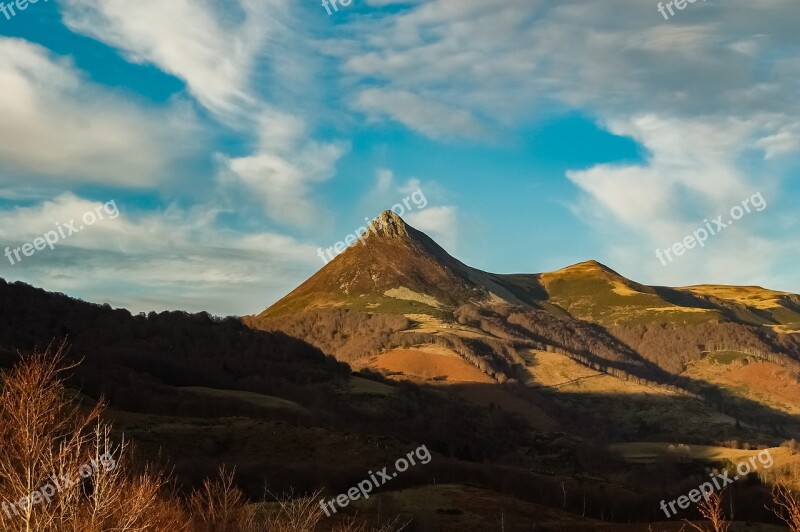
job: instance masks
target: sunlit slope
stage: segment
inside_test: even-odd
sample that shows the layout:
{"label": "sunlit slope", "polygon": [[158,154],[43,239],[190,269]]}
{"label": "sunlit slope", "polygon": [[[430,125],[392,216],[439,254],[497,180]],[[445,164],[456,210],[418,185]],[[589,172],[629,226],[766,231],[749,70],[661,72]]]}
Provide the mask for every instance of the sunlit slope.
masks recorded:
{"label": "sunlit slope", "polygon": [[487,300],[490,296],[488,290],[471,280],[472,270],[454,258],[427,236],[408,225],[392,211],[386,211],[371,224],[366,237],[353,245],[293,291],[261,314],[258,318],[268,318],[323,308],[344,308],[393,314],[414,313],[438,314],[439,309],[450,308],[470,300]]}
{"label": "sunlit slope", "polygon": [[753,325],[777,326],[781,330],[800,327],[800,296],[756,287],[746,287],[707,285],[677,288],[644,285],[630,280],[596,261],[587,261],[553,272],[527,277],[527,282],[543,289],[546,293],[547,301],[566,310],[575,317],[606,326],[664,323],[683,325],[707,323],[732,322]]}
{"label": "sunlit slope", "polygon": [[627,279],[613,270],[595,261],[587,261],[553,272],[539,274],[538,279],[548,296],[548,301],[564,309],[577,318],[609,326],[624,324],[636,324],[656,321],[680,323],[698,323],[724,320],[724,313],[705,300],[692,294],[668,288],[646,286]]}
{"label": "sunlit slope", "polygon": [[680,289],[689,292],[736,311],[752,313],[762,319],[764,323],[780,325],[779,330],[800,330],[800,296],[790,293],[770,290],[755,286],[736,286],[698,285]]}

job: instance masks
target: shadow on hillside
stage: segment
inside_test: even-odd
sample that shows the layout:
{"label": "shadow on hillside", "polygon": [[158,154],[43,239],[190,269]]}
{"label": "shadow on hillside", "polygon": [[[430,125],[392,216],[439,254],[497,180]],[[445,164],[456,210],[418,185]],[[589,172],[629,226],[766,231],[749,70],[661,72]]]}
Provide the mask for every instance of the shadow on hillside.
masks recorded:
{"label": "shadow on hillside", "polygon": [[[690,442],[710,426],[709,441],[718,437],[707,406],[693,398],[659,395],[579,394],[562,390],[547,392],[518,385],[470,384],[451,386],[448,392],[495,396],[499,392],[541,409],[565,430],[585,437],[582,442],[564,434],[536,434],[522,416],[505,412],[502,402],[477,406],[448,394],[405,383],[388,383],[389,390],[348,391],[350,368],[308,344],[283,334],[253,331],[234,318],[218,319],[205,314],[174,312],[133,316],[128,311],[82,302],[17,283],[0,283],[0,356],[12,363],[17,349],[26,350],[68,337],[74,358],[83,360],[68,383],[94,399],[103,394],[111,401],[111,414],[146,459],[166,459],[184,486],[191,486],[223,464],[236,467],[240,482],[252,498],[262,498],[265,486],[276,494],[293,487],[302,493],[326,486],[331,494],[341,493],[366,478],[367,472],[393,466],[395,460],[424,443],[434,455],[433,461],[400,474],[385,490],[444,483],[470,485],[593,518],[618,521],[660,519],[657,501],[685,493],[704,473],[684,464],[632,467],[607,454],[607,442],[675,437]],[[766,519],[763,506],[766,490],[756,483],[742,486],[736,514],[739,519]],[[741,408],[752,409],[755,421],[779,414],[744,401]],[[213,388],[215,395],[204,395],[180,389],[187,386]],[[734,436],[748,437],[749,428],[728,423]],[[241,390],[261,395],[242,398]],[[721,401],[733,400],[721,392]],[[797,425],[797,416],[786,421]]]}
{"label": "shadow on hillside", "polygon": [[[704,383],[693,383],[699,387],[705,385],[706,400],[666,393],[658,388],[650,394],[640,393],[630,394],[612,390],[579,392],[563,390],[563,386],[580,384],[580,379],[575,379],[554,387],[470,383],[449,385],[447,389],[483,406],[495,406],[519,413],[520,399],[543,411],[560,425],[559,429],[586,437],[614,441],[668,441],[709,444],[731,440],[748,441],[752,444],[778,444],[792,438],[800,438],[800,416],[785,413],[749,399],[733,395],[730,391]],[[505,405],[498,399],[498,389],[503,389],[510,400]]]}

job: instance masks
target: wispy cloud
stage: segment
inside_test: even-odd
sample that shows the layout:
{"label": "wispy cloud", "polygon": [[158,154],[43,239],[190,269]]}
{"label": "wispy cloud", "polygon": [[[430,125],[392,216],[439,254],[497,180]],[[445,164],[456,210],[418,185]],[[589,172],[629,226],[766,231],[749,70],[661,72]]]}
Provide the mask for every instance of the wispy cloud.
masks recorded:
{"label": "wispy cloud", "polygon": [[[211,309],[220,314],[236,314],[261,311],[266,301],[279,299],[299,275],[310,275],[317,266],[315,246],[272,232],[244,233],[220,227],[217,218],[220,213],[205,206],[186,210],[174,205],[160,212],[144,212],[117,201],[120,216],[113,220],[104,220],[59,243],[54,250],[46,249],[12,267],[7,261],[0,269],[0,274],[95,301],[128,307],[135,311],[178,309],[197,311]],[[28,241],[53,228],[55,223],[77,219],[101,204],[70,194],[64,194],[51,201],[0,212],[0,240],[4,247]]]}
{"label": "wispy cloud", "polygon": [[451,137],[478,138],[486,135],[485,129],[475,117],[468,111],[425,98],[408,91],[397,91],[374,89],[367,89],[359,94],[354,104],[355,108],[366,113],[373,120],[389,117],[403,124],[409,128],[420,132],[432,138],[439,139]]}
{"label": "wispy cloud", "polygon": [[149,63],[185,81],[190,92],[200,103],[223,118],[239,117],[255,103],[251,88],[252,76],[258,58],[277,25],[274,15],[279,14],[286,4],[284,0],[245,0],[220,3],[208,0],[175,0],[168,2],[153,0],[143,0],[132,3],[124,0],[65,0],[63,4],[64,22],[72,30],[98,39],[124,52],[129,60],[136,63]]}
{"label": "wispy cloud", "polygon": [[[242,187],[253,194],[240,196],[245,201],[258,201],[271,219],[300,226],[309,226],[314,223],[315,204],[313,186],[332,177],[338,160],[347,148],[347,143],[315,141],[311,121],[303,114],[276,111],[273,99],[281,100],[258,84],[280,86],[286,80],[295,82],[308,76],[298,71],[305,58],[298,51],[304,48],[290,43],[304,33],[302,26],[292,18],[294,5],[285,0],[233,0],[228,2],[176,0],[168,3],[146,0],[132,4],[124,0],[65,0],[65,23],[73,30],[93,37],[119,49],[133,62],[152,64],[185,82],[189,93],[219,120],[233,130],[251,138],[252,151],[247,155],[217,154],[222,167],[217,183],[223,186]],[[284,60],[287,55],[296,60],[293,67]]]}
{"label": "wispy cloud", "polygon": [[[244,186],[247,192],[255,195],[257,200],[267,206],[268,213],[273,219],[303,227],[309,227],[319,222],[321,217],[312,198],[314,186],[333,177],[336,163],[348,148],[348,144],[334,142],[324,143],[310,140],[303,121],[293,116],[276,112],[263,114],[257,149],[253,153],[243,157],[221,157],[222,169],[219,180],[223,186]],[[243,201],[246,195],[239,194]]]}
{"label": "wispy cloud", "polygon": [[201,137],[194,114],[188,107],[179,103],[157,107],[136,103],[85,79],[68,59],[58,57],[41,47],[20,39],[0,38],[0,85],[5,90],[0,102],[0,166],[3,170],[0,181],[15,188],[28,186],[31,175],[52,183],[69,184],[91,183],[141,188],[153,186],[162,181],[175,164],[190,154],[186,146],[198,145]]}

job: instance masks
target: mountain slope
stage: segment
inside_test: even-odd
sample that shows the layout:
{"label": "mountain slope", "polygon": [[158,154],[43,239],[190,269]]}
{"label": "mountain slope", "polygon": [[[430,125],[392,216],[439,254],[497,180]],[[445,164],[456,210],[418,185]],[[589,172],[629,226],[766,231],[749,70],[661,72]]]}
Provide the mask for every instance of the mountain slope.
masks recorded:
{"label": "mountain slope", "polygon": [[524,349],[559,350],[605,369],[613,369],[642,378],[659,380],[657,369],[644,361],[633,351],[600,328],[573,318],[565,311],[547,301],[547,294],[534,277],[497,275],[470,268],[448,254],[426,235],[409,226],[393,212],[387,210],[372,224],[364,241],[355,244],[288,295],[259,315],[245,318],[245,322],[258,329],[281,331],[306,341],[341,360],[352,362],[393,348],[437,344],[458,353],[474,365],[499,380],[524,378]]}
{"label": "mountain slope", "polygon": [[434,346],[452,351],[498,381],[529,379],[526,364],[530,350],[557,352],[590,367],[625,378],[695,390],[699,387],[680,377],[689,362],[700,359],[706,352],[734,350],[790,367],[800,361],[800,336],[786,331],[800,316],[799,296],[753,288],[711,286],[680,288],[649,286],[637,283],[593,260],[552,272],[539,274],[494,274],[474,269],[452,257],[427,236],[406,224],[399,216],[387,210],[371,225],[367,235],[281,300],[257,316],[243,318],[250,326],[270,331],[280,331],[303,340],[342,360],[354,362],[399,348]]}
{"label": "mountain slope", "polygon": [[76,366],[65,373],[67,384],[89,402],[104,397],[111,403],[110,413],[129,437],[133,433],[150,461],[169,457],[186,486],[214,472],[222,463],[239,464],[238,474],[250,479],[250,496],[263,497],[264,478],[278,491],[300,486],[319,487],[321,483],[344,491],[374,463],[390,463],[413,442],[429,444],[432,452],[445,456],[492,459],[516,452],[528,440],[529,427],[522,419],[471,405],[447,395],[352,374],[351,368],[305,343],[284,334],[252,330],[235,318],[218,319],[205,313],[168,312],[131,315],[127,310],[89,303],[0,278],[0,370],[18,361],[18,354],[67,339]]}
{"label": "mountain slope", "polygon": [[605,326],[636,325],[651,323],[690,324],[732,322],[753,325],[786,326],[800,325],[800,296],[753,287],[740,287],[713,285],[678,288],[644,285],[630,280],[604,265],[594,261],[586,261],[554,272],[517,276],[514,284],[534,286],[544,292],[544,299],[566,310],[574,317]]}
{"label": "mountain slope", "polygon": [[258,318],[270,318],[323,308],[339,308],[393,314],[427,314],[447,319],[449,312],[464,304],[488,305],[502,303],[546,310],[553,315],[572,317],[607,327],[661,323],[677,325],[730,322],[758,326],[766,325],[785,333],[800,325],[800,295],[757,288],[708,285],[680,288],[644,285],[630,280],[597,261],[587,261],[552,272],[537,274],[493,274],[472,268],[455,259],[425,234],[408,225],[392,211],[385,211],[372,223],[364,237],[289,294],[260,314]]}
{"label": "mountain slope", "polygon": [[[258,316],[272,317],[321,308],[346,308],[390,313],[423,312],[439,315],[442,308],[454,308],[465,303],[499,301],[522,303],[521,299],[497,282],[494,276],[469,267],[454,258],[425,234],[408,225],[394,212],[386,211],[371,223],[363,239],[353,245],[292,292]],[[533,305],[533,300],[526,298]]]}
{"label": "mountain slope", "polygon": [[[692,367],[691,377],[717,386],[704,402],[681,390],[682,381],[664,387],[669,377],[599,325],[576,319],[546,300],[545,285],[537,276],[486,274],[455,263],[430,267],[469,288],[466,296],[438,299],[440,316],[361,311],[338,303],[264,320],[286,328],[286,335],[249,330],[237,320],[174,312],[138,316],[0,279],[0,359],[7,365],[15,351],[69,335],[75,357],[86,357],[71,378],[71,386],[94,398],[104,393],[111,401],[110,415],[148,460],[167,457],[181,483],[189,487],[223,463],[234,465],[248,495],[261,498],[265,479],[279,492],[292,486],[311,493],[325,485],[332,494],[344,492],[376,464],[389,464],[417,445],[427,444],[435,457],[429,466],[410,469],[402,480],[382,491],[378,512],[392,512],[390,503],[406,500],[399,489],[457,485],[481,486],[487,492],[472,505],[487,514],[516,498],[583,515],[598,515],[607,521],[612,507],[618,520],[647,519],[665,492],[682,492],[686,481],[683,461],[668,472],[651,492],[653,470],[624,465],[606,450],[606,442],[671,441],[706,443],[727,439],[774,445],[798,434],[795,384],[786,367],[752,360],[744,367],[742,354],[717,354]],[[366,371],[386,368],[400,373],[384,380],[352,375],[347,366],[288,336],[333,337],[349,346],[362,341],[366,353],[381,353],[359,359]],[[369,297],[395,299],[393,289],[410,283],[399,266]],[[407,250],[420,265],[435,259],[434,250],[413,248]],[[406,344],[407,350],[374,350],[371,338]],[[731,403],[726,385],[750,387],[738,403]],[[780,386],[773,409],[757,401],[776,384]],[[449,505],[434,501],[430,511],[442,516],[459,515]],[[417,276],[419,294],[434,297],[426,275]],[[614,282],[623,282],[599,264],[585,266]],[[391,381],[414,376],[421,386]],[[716,465],[697,462],[694,466],[700,471]],[[564,504],[563,491],[576,495]],[[335,317],[328,325],[315,319]]]}
{"label": "mountain slope", "polygon": [[800,295],[770,290],[754,286],[742,286],[699,285],[682,288],[681,291],[688,292],[704,298],[710,302],[748,316],[754,316],[753,322],[758,322],[777,325],[777,329],[783,331],[800,331]]}
{"label": "mountain slope", "polygon": [[393,302],[416,301],[421,305],[433,309],[446,305],[456,305],[466,300],[488,298],[488,293],[469,279],[469,268],[449,255],[426,235],[408,226],[394,212],[388,211],[372,222],[364,239],[352,246],[328,264],[325,268],[260,315],[264,317],[274,317],[294,312],[319,308],[342,307],[392,312],[403,311],[403,304],[392,304]]}

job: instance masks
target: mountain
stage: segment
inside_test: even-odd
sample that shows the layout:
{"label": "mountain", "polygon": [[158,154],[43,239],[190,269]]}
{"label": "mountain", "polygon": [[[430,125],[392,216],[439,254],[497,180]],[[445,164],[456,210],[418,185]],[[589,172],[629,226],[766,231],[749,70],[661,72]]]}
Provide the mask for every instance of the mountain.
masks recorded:
{"label": "mountain", "polygon": [[800,325],[800,295],[757,288],[708,285],[680,288],[643,285],[628,279],[601,263],[591,260],[548,273],[508,275],[492,274],[469,267],[453,257],[426,235],[410,226],[392,211],[386,211],[373,221],[364,237],[296,289],[260,314],[258,318],[270,318],[322,308],[343,308],[390,314],[421,313],[436,316],[446,314],[464,304],[487,305],[503,303],[547,310],[556,315],[565,315],[606,326],[655,323],[688,324],[729,322],[772,327],[783,332],[790,332]]}
{"label": "mountain", "polygon": [[425,234],[408,225],[394,211],[385,211],[370,224],[364,237],[328,264],[318,273],[260,315],[267,318],[322,308],[343,308],[391,313],[422,312],[437,316],[442,308],[453,308],[468,302],[488,303],[494,300],[520,302],[517,297],[495,281],[491,275],[469,267],[454,258]]}
{"label": "mountain", "polygon": [[353,245],[292,292],[259,315],[244,320],[255,328],[282,332],[303,339],[342,360],[350,362],[395,347],[436,343],[456,352],[492,377],[502,380],[524,378],[524,358],[516,348],[562,349],[606,367],[612,367],[646,378],[655,379],[655,368],[648,366],[639,357],[600,328],[573,318],[566,312],[547,301],[547,294],[536,280],[521,276],[492,274],[469,267],[451,256],[426,235],[408,225],[392,211],[385,211],[371,224],[363,241]]}
{"label": "mountain", "polygon": [[767,290],[759,287],[740,287],[709,285],[681,288],[643,285],[630,280],[596,261],[588,261],[553,272],[535,275],[530,281],[539,283],[547,293],[549,301],[569,311],[573,316],[607,326],[656,323],[689,324],[732,322],[753,325],[769,325],[788,331],[794,326],[800,326],[800,296]]}
{"label": "mountain", "polygon": [[[489,314],[509,330],[499,334],[486,330],[491,337],[520,336],[529,340],[545,340],[555,347],[565,347],[562,340],[540,329],[580,331],[580,345],[569,341],[577,355],[598,354],[597,344],[618,351],[614,356],[604,353],[599,358],[639,364],[643,358],[673,373],[688,359],[700,357],[703,351],[736,347],[759,352],[776,352],[795,359],[800,358],[800,342],[794,332],[800,325],[800,296],[753,287],[705,286],[678,288],[642,285],[593,260],[548,273],[507,275],[494,274],[474,269],[455,259],[423,233],[411,227],[392,211],[385,211],[370,225],[365,238],[353,245],[292,292],[259,315],[247,319],[252,326],[269,330],[288,330],[348,361],[370,353],[368,348],[358,353],[316,339],[292,324],[312,313],[339,316],[348,310],[351,322],[357,315],[366,321],[386,321],[385,334],[419,330],[447,336],[481,336],[480,332],[463,328],[477,310],[487,315],[478,320],[488,324]],[[685,340],[669,351],[670,361],[647,348],[657,330],[682,328]],[[527,314],[538,326],[525,332],[521,323],[507,323],[511,312],[518,321]],[[636,348],[643,345],[643,351],[635,355],[609,337],[608,332]]]}
{"label": "mountain", "polygon": [[[367,235],[281,300],[257,316],[243,318],[253,328],[284,332],[358,368],[432,385],[482,381],[481,373],[493,382],[519,384],[534,388],[553,384],[542,376],[567,371],[593,378],[612,376],[607,386],[624,395],[641,392],[630,384],[716,402],[717,408],[754,422],[776,419],[762,411],[777,404],[754,387],[743,394],[739,376],[712,374],[710,363],[721,353],[729,353],[739,363],[769,364],[789,390],[800,373],[800,335],[794,331],[800,321],[799,296],[752,287],[703,286],[679,288],[645,285],[631,280],[597,261],[587,261],[552,272],[535,274],[495,274],[474,269],[455,259],[426,235],[410,226],[392,211],[386,211],[370,227]],[[789,392],[778,410],[793,415],[793,408],[785,407]]]}

